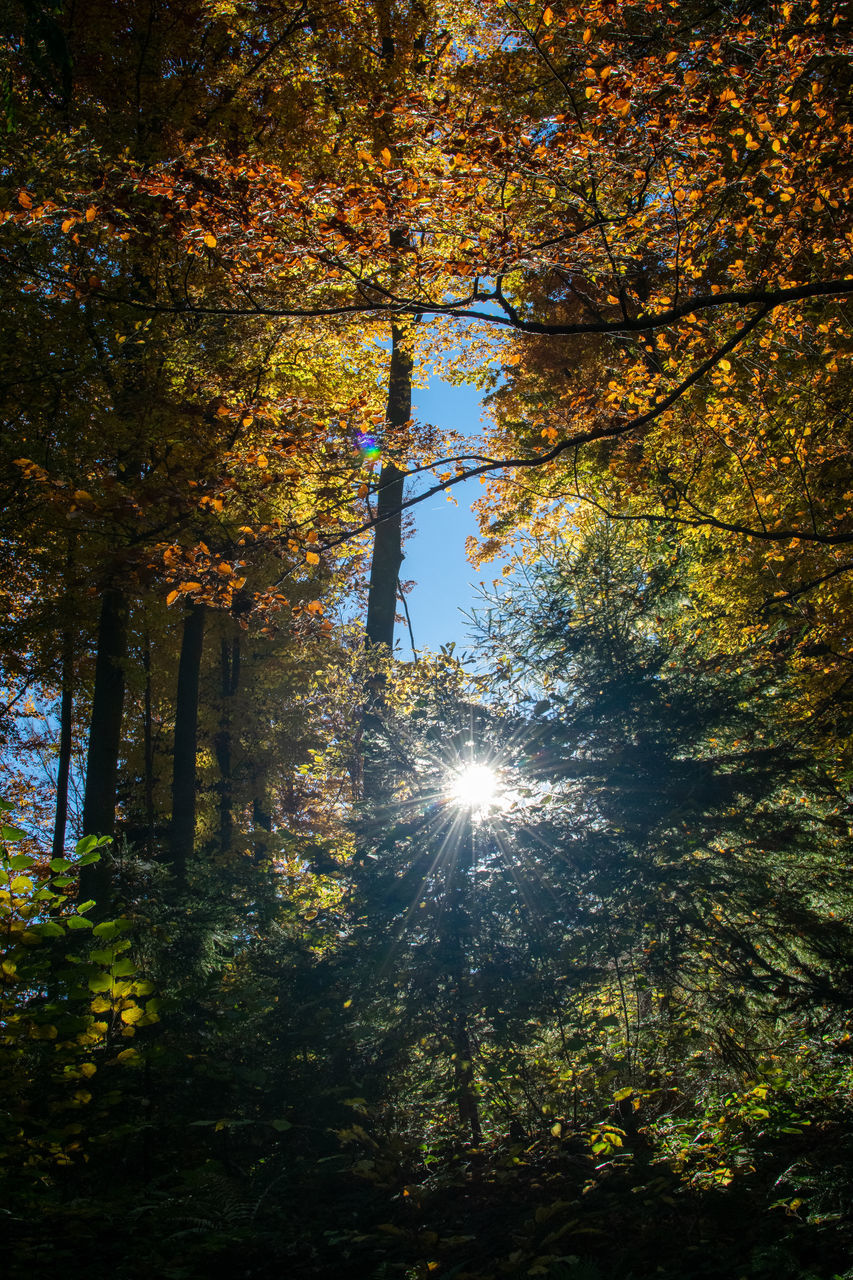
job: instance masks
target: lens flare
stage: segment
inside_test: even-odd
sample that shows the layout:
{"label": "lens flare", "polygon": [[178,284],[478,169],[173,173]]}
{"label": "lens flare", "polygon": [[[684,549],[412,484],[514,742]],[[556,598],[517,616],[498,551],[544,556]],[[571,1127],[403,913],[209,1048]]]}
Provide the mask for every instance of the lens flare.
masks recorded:
{"label": "lens flare", "polygon": [[381,451],[379,446],[375,438],[368,434],[360,432],[356,434],[356,445],[359,450],[367,461],[374,461],[379,458]]}

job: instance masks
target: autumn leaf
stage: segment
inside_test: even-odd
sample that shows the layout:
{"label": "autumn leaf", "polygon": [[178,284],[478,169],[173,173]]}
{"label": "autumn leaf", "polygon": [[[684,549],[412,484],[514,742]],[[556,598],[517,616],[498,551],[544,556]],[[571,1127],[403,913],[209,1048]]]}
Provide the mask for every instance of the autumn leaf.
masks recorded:
{"label": "autumn leaf", "polygon": [[315,552],[309,550],[306,554],[306,562],[314,567],[320,563],[320,556]]}
{"label": "autumn leaf", "polygon": [[217,245],[217,240],[216,236],[211,233],[207,233],[204,237],[204,244],[209,248],[213,248]]}
{"label": "autumn leaf", "polygon": [[381,150],[380,156],[383,162],[386,167],[390,166],[392,159],[391,151],[386,147]]}
{"label": "autumn leaf", "polygon": [[546,26],[552,25],[553,21],[553,12],[549,6],[544,11],[542,17],[543,24]]}
{"label": "autumn leaf", "polygon": [[18,194],[18,201],[21,206],[26,209],[32,208],[33,203],[32,199],[27,192],[22,190]]}

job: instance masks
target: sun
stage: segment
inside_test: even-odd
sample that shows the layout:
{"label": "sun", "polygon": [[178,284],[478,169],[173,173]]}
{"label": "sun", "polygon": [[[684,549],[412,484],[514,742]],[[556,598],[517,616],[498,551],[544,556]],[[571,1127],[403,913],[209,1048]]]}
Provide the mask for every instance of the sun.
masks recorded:
{"label": "sun", "polygon": [[488,811],[498,797],[499,784],[496,772],[489,765],[472,763],[454,772],[449,780],[448,793],[451,800],[460,807],[481,813]]}

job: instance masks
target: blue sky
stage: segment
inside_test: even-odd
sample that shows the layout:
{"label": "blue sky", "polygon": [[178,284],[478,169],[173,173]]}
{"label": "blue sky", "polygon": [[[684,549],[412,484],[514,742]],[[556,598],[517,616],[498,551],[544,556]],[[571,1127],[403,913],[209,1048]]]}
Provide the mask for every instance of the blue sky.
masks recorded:
{"label": "blue sky", "polygon": [[[502,562],[497,560],[476,570],[468,561],[464,552],[467,535],[477,533],[476,520],[470,505],[483,495],[483,489],[478,480],[454,487],[451,491],[458,505],[448,502],[445,495],[436,495],[411,509],[417,530],[405,545],[401,577],[404,581],[414,579],[416,584],[407,598],[416,647],[436,650],[443,644],[454,641],[459,649],[468,646],[468,626],[461,613],[470,611],[476,600],[476,584],[483,579],[489,586],[493,578],[500,577]],[[427,388],[415,391],[413,395],[413,415],[419,419],[469,435],[478,434],[482,407],[480,390],[467,386],[457,387],[433,376]],[[411,656],[407,626],[398,624],[396,631],[397,651],[404,661]]]}

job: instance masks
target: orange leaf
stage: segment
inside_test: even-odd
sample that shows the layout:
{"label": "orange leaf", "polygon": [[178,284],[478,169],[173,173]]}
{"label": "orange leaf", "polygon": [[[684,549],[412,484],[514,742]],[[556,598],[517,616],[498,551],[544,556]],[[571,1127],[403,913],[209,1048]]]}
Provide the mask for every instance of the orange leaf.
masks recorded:
{"label": "orange leaf", "polygon": [[63,233],[68,233],[74,225],[74,219],[70,218],[64,220],[61,227]]}
{"label": "orange leaf", "polygon": [[314,600],[307,604],[306,608],[308,613],[315,615],[322,613],[322,605],[320,601]]}
{"label": "orange leaf", "polygon": [[306,562],[314,567],[320,563],[320,558],[318,554],[312,551],[308,551],[306,554]]}
{"label": "orange leaf", "polygon": [[553,13],[550,7],[546,7],[542,16],[542,20],[545,26],[550,26],[553,22]]}
{"label": "orange leaf", "polygon": [[85,216],[87,222],[91,222],[95,219],[96,213],[96,209],[91,206],[87,208]]}
{"label": "orange leaf", "polygon": [[178,597],[179,597],[180,593],[178,590],[171,590],[167,595],[166,600],[167,606],[171,606]]}
{"label": "orange leaf", "polygon": [[261,453],[257,455],[256,460],[257,466],[261,469],[266,469],[268,466],[268,459],[266,455]]}
{"label": "orange leaf", "polygon": [[212,248],[216,246],[217,240],[215,236],[211,233],[207,233],[204,237],[204,243],[207,247]]}
{"label": "orange leaf", "polygon": [[380,154],[382,159],[385,166],[389,166],[391,164],[392,156],[390,150],[386,147],[382,149]]}
{"label": "orange leaf", "polygon": [[32,207],[33,201],[26,191],[21,191],[18,195],[18,201],[21,206],[26,209],[30,209]]}
{"label": "orange leaf", "polygon": [[588,44],[592,37],[592,33],[591,29],[587,28],[583,34],[583,43]]}

